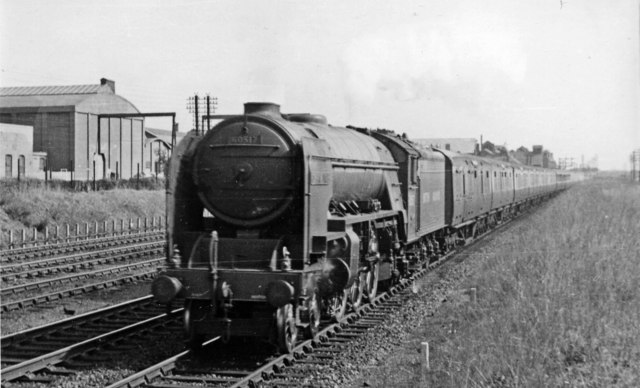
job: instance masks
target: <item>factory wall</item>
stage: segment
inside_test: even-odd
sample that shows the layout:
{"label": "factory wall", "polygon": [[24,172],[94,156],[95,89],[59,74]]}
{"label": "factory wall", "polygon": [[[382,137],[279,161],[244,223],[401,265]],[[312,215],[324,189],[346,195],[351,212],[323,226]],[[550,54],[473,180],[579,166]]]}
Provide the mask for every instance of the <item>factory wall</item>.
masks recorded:
{"label": "factory wall", "polygon": [[8,178],[27,177],[44,178],[44,169],[46,165],[46,153],[40,152],[33,152],[33,127],[29,126],[0,123],[0,155],[3,164],[0,170],[0,178]]}

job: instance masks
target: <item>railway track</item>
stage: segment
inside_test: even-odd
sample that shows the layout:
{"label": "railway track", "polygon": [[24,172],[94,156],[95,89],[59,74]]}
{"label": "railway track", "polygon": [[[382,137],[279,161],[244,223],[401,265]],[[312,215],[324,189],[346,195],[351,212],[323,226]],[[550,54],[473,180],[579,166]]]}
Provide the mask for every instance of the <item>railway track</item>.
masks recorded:
{"label": "railway track", "polygon": [[0,267],[0,280],[6,283],[18,282],[22,279],[39,277],[50,274],[61,272],[75,271],[81,269],[94,267],[100,265],[119,261],[123,261],[135,255],[149,255],[153,254],[160,255],[164,247],[163,242],[147,242],[115,248],[99,250],[89,252],[29,261],[24,261],[19,263],[8,265],[4,265]]}
{"label": "railway track", "polygon": [[141,342],[144,343],[145,332],[163,330],[169,333],[175,332],[181,324],[181,308],[166,311],[166,307],[155,303],[151,296],[147,296],[44,326],[8,335],[0,339],[2,352],[0,357],[2,365],[0,372],[3,383],[16,380],[38,382],[50,382],[55,374],[71,375],[75,373],[74,368],[78,368],[105,357],[114,357],[105,354],[109,348],[116,354],[132,342],[131,337],[142,337]]}
{"label": "railway track", "polygon": [[[63,255],[42,257],[37,255],[35,259],[14,260],[12,264],[0,264],[0,295],[2,299],[0,306],[2,312],[16,310],[92,291],[140,280],[152,279],[156,276],[157,270],[163,263],[164,240],[149,235],[135,237],[134,241],[145,240],[141,242],[131,243],[128,235],[125,241],[130,243],[126,245],[112,241],[108,244],[117,244],[114,248],[96,250],[89,252],[87,247],[82,248],[88,251]],[[149,236],[155,241],[146,241]]]}
{"label": "railway track", "polygon": [[70,241],[63,241],[50,244],[4,250],[0,250],[0,264],[13,263],[33,259],[51,257],[58,255],[88,251],[99,249],[113,248],[125,245],[156,241],[160,242],[164,240],[164,231],[153,231],[134,233],[114,234],[97,238],[86,239]]}
{"label": "railway track", "polygon": [[8,312],[42,304],[94,291],[131,283],[136,281],[149,280],[157,277],[157,268],[154,267],[145,271],[107,279],[100,281],[86,284],[69,288],[65,288],[45,294],[39,293],[16,300],[3,301],[0,305],[1,312]]}

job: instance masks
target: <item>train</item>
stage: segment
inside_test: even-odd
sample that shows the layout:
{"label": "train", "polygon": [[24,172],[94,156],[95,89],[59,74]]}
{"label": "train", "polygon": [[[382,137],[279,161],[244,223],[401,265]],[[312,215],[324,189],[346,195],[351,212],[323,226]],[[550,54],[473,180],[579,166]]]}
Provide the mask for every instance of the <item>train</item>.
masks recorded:
{"label": "train", "polygon": [[291,352],[300,338],[316,335],[322,319],[341,320],[350,310],[355,309],[412,272],[529,207],[565,189],[580,179],[569,172],[531,167],[423,146],[389,130],[331,126],[322,114],[283,114],[279,105],[271,103],[245,103],[243,115],[215,116],[222,120],[208,132],[187,134],[175,149],[168,165],[166,198],[167,242],[166,266],[152,284],[152,293],[157,301],[169,305],[177,300],[184,301],[185,334],[191,346],[197,347],[208,337],[257,337],[270,341],[282,352]]}

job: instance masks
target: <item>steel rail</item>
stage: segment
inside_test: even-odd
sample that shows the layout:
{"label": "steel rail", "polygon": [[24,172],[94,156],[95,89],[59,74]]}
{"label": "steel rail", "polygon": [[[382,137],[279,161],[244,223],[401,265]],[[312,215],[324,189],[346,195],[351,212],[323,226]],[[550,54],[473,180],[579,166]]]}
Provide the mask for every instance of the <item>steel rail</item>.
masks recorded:
{"label": "steel rail", "polygon": [[[107,388],[119,388],[126,387],[128,388],[137,387],[143,384],[150,383],[153,379],[167,375],[167,373],[175,369],[176,363],[181,360],[186,358],[191,352],[190,348],[180,353],[127,377],[117,382],[106,387]],[[203,347],[207,346],[219,340],[222,337],[218,336],[212,339],[207,341],[202,344]]]}
{"label": "steel rail", "polygon": [[118,304],[91,311],[51,323],[27,329],[0,337],[0,344],[3,349],[16,343],[28,338],[34,338],[43,334],[56,330],[63,330],[67,328],[77,326],[91,319],[130,309],[147,304],[152,303],[154,298],[151,294],[146,296],[123,302]]}
{"label": "steel rail", "polygon": [[103,276],[109,274],[113,274],[125,271],[142,268],[161,263],[164,261],[164,257],[158,257],[153,259],[137,262],[119,266],[115,266],[104,269],[80,273],[31,283],[0,289],[0,295],[5,296],[18,294],[27,291],[40,289],[72,281]]}
{"label": "steel rail", "polygon": [[29,373],[33,373],[48,367],[72,358],[93,349],[97,348],[113,339],[121,338],[132,333],[151,327],[155,327],[162,324],[165,319],[180,314],[184,308],[178,308],[166,313],[123,327],[57,350],[35,358],[13,365],[3,368],[0,372],[2,382],[12,381]]}
{"label": "steel rail", "polygon": [[104,281],[55,292],[43,295],[39,295],[15,301],[4,302],[0,306],[3,312],[5,312],[22,309],[26,307],[61,299],[89,292],[93,290],[98,290],[107,288],[122,284],[129,283],[138,280],[143,280],[155,278],[158,274],[158,270],[154,269],[150,271],[128,275],[113,279],[104,280]]}
{"label": "steel rail", "polygon": [[[72,255],[52,258],[0,267],[0,272],[4,272],[1,277],[3,281],[7,281],[13,278],[22,278],[45,272],[49,273],[58,272],[71,267],[82,266],[90,266],[120,260],[125,260],[127,256],[139,254],[148,254],[154,252],[161,254],[165,246],[155,242],[147,242],[129,246],[91,252],[80,253]],[[98,257],[97,259],[87,260],[93,257]],[[20,271],[20,269],[28,268],[25,270]],[[10,272],[15,270],[17,272]]]}
{"label": "steel rail", "polygon": [[[32,258],[36,256],[51,256],[63,252],[82,250],[86,247],[90,248],[95,245],[101,245],[111,243],[121,243],[118,245],[126,244],[133,240],[148,240],[151,238],[156,238],[161,239],[164,235],[164,231],[157,231],[156,230],[137,233],[128,233],[105,236],[84,238],[86,236],[77,236],[78,239],[73,241],[60,241],[55,243],[21,248],[0,250],[0,262],[9,262],[17,260]],[[74,240],[76,236],[71,236]]]}

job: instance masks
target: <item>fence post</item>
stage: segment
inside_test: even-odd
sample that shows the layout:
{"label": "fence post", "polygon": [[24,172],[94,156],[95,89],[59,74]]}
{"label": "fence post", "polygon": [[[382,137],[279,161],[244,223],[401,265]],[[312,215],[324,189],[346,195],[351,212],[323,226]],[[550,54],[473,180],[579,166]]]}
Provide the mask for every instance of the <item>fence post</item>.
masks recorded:
{"label": "fence post", "polygon": [[89,226],[89,222],[86,222],[85,225],[85,240],[89,239],[89,234],[90,230]]}
{"label": "fence post", "polygon": [[80,228],[78,223],[76,223],[75,234],[75,241],[78,241],[80,233]]}
{"label": "fence post", "polygon": [[429,352],[429,343],[427,342],[422,342],[421,345],[421,350],[423,354],[422,361],[421,376],[424,380],[425,376],[425,372],[426,372],[430,371]]}
{"label": "fence post", "polygon": [[124,219],[121,219],[120,234],[123,235],[124,233]]}
{"label": "fence post", "polygon": [[56,241],[59,240],[59,227],[57,224],[55,227],[55,239]]}
{"label": "fence post", "polygon": [[114,236],[115,236],[116,230],[116,223],[115,218],[113,221],[112,219],[112,224],[111,235]]}
{"label": "fence post", "polygon": [[21,247],[23,247],[23,249],[26,245],[25,241],[26,239],[26,233],[24,227],[21,232]]}
{"label": "fence post", "polygon": [[49,244],[49,231],[48,227],[45,227],[44,238],[44,244],[47,245]]}
{"label": "fence post", "polygon": [[10,230],[9,233],[9,246],[12,250],[14,248],[13,245],[14,241],[13,241],[14,239],[13,234],[13,230]]}
{"label": "fence post", "polygon": [[140,232],[141,224],[141,220],[138,216],[137,220],[136,233],[139,233]]}
{"label": "fence post", "polygon": [[98,227],[98,222],[96,221],[94,221],[94,237],[98,237],[99,228]]}
{"label": "fence post", "polygon": [[37,246],[38,244],[38,234],[37,229],[35,226],[33,229],[33,246]]}
{"label": "fence post", "polygon": [[66,225],[66,233],[65,238],[66,242],[69,242],[70,238],[70,227],[68,223]]}

